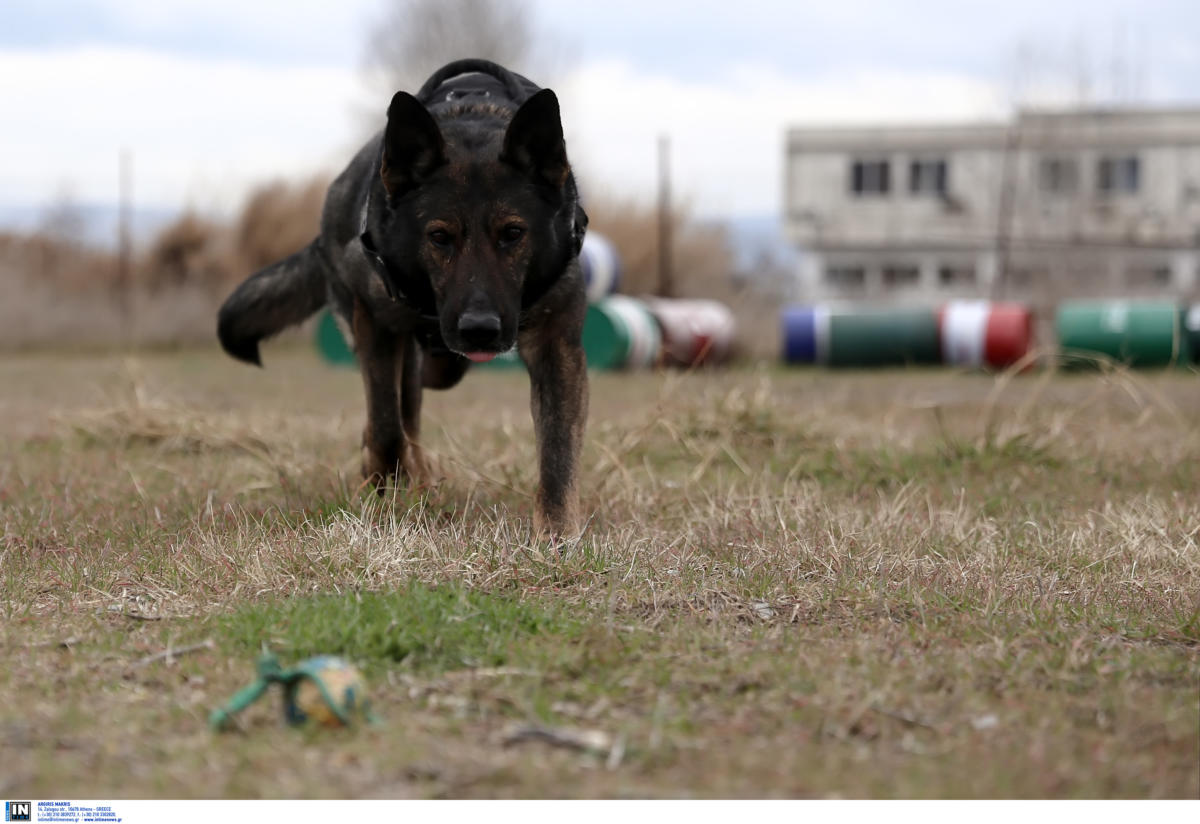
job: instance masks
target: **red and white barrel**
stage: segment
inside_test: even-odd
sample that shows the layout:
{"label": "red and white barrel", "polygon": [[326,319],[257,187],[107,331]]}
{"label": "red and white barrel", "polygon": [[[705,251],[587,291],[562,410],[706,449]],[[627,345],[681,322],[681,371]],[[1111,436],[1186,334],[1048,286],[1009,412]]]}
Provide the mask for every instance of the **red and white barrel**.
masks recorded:
{"label": "red and white barrel", "polygon": [[1032,345],[1033,325],[1032,311],[1025,304],[998,302],[981,301],[952,301],[943,306],[939,313],[940,334],[943,362],[951,365],[1002,368],[1012,365],[1027,355]]}
{"label": "red and white barrel", "polygon": [[715,300],[648,298],[644,301],[662,330],[663,352],[666,362],[677,366],[690,367],[708,363],[718,363],[729,357],[732,348],[736,327],[732,312],[723,304]]}

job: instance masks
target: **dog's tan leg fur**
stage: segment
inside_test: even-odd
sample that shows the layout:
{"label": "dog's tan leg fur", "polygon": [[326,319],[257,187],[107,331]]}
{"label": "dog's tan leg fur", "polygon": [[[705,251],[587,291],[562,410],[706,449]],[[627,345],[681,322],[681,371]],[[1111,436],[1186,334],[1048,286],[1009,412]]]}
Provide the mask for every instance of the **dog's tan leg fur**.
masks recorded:
{"label": "dog's tan leg fur", "polygon": [[531,382],[531,409],[536,436],[540,478],[535,500],[534,528],[536,532],[562,538],[575,536],[579,530],[578,471],[588,407],[588,386],[585,357],[581,345],[567,342],[563,336],[548,336],[537,330],[522,332],[519,341],[520,351],[528,366]]}
{"label": "dog's tan leg fur", "polygon": [[420,423],[422,400],[422,362],[424,355],[416,341],[409,335],[398,337],[396,359],[398,367],[396,378],[400,393],[401,426],[405,437],[406,446],[401,457],[401,470],[413,484],[426,484],[432,479],[430,467],[420,443]]}

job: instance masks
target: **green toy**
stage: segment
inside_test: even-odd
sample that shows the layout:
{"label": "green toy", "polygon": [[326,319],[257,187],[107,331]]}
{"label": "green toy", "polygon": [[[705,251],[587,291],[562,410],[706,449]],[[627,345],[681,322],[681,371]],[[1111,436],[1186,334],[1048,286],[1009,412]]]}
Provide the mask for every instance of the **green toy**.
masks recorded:
{"label": "green toy", "polygon": [[289,724],[300,725],[313,721],[324,726],[335,727],[350,726],[358,716],[373,723],[363,677],[357,669],[342,659],[332,656],[319,656],[308,659],[290,669],[283,670],[274,655],[264,654],[257,663],[258,679],[238,692],[225,706],[212,712],[209,721],[212,728],[219,731],[231,728],[232,718],[263,695],[272,683],[282,684],[284,717]]}

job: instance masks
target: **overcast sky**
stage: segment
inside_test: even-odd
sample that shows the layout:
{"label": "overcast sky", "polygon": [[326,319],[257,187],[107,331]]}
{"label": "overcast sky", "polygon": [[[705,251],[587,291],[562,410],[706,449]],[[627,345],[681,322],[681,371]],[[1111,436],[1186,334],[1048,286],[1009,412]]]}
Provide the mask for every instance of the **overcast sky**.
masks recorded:
{"label": "overcast sky", "polygon": [[[819,2],[606,0],[594,3],[535,0],[531,9],[555,56],[555,77],[534,79],[559,91],[570,153],[585,189],[649,198],[654,187],[656,134],[670,134],[675,188],[706,216],[762,216],[780,210],[784,129],[793,126],[844,123],[995,119],[1005,115],[1015,97],[1046,103],[1116,100],[1200,104],[1200,3],[1195,0],[1008,0],[1004,2],[823,0]],[[226,212],[235,208],[249,185],[341,168],[363,135],[362,111],[384,110],[387,100],[369,91],[360,70],[366,36],[386,0],[4,0],[0,8],[0,206],[40,208],[66,195],[86,204],[115,200],[118,151],[127,146],[134,155],[136,197],[141,205]]]}

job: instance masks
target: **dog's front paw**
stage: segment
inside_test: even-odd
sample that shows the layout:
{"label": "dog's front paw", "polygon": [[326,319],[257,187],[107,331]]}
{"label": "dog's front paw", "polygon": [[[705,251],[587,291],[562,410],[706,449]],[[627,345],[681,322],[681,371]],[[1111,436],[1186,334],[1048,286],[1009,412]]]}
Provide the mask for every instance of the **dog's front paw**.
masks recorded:
{"label": "dog's front paw", "polygon": [[380,494],[388,487],[390,479],[396,476],[400,469],[400,460],[396,446],[389,446],[373,443],[368,432],[364,431],[363,439],[361,469],[364,485],[373,485]]}
{"label": "dog's front paw", "polygon": [[555,543],[576,538],[580,531],[577,514],[577,507],[573,501],[557,503],[548,502],[540,493],[535,504],[533,524],[535,535],[539,538],[548,538]]}
{"label": "dog's front paw", "polygon": [[383,494],[393,483],[416,487],[429,485],[434,478],[429,459],[419,445],[411,441],[405,443],[400,449],[386,449],[375,448],[364,438],[361,468],[364,485],[373,485],[379,494]]}
{"label": "dog's front paw", "polygon": [[395,475],[396,465],[395,461],[389,462],[382,458],[368,447],[364,446],[362,452],[361,472],[364,484],[374,486],[380,495],[387,488],[390,478]]}
{"label": "dog's front paw", "polygon": [[412,485],[417,487],[430,485],[434,479],[434,474],[429,459],[419,444],[409,440],[406,446],[404,458],[400,467],[402,473]]}

